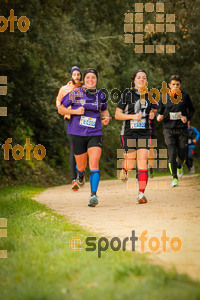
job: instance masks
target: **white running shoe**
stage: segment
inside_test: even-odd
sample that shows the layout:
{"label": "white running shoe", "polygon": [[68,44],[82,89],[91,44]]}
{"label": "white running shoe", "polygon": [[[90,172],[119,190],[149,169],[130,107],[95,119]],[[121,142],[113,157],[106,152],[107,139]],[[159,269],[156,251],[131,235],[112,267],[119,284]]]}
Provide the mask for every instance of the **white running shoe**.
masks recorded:
{"label": "white running shoe", "polygon": [[171,186],[174,187],[178,186],[178,179],[174,178],[172,181]]}
{"label": "white running shoe", "polygon": [[183,166],[180,167],[182,168],[177,168],[177,174],[180,179],[183,175]]}
{"label": "white running shoe", "polygon": [[137,198],[137,202],[135,203],[139,204],[143,204],[147,203],[147,200],[145,196],[144,197],[144,193],[140,192],[139,191]]}

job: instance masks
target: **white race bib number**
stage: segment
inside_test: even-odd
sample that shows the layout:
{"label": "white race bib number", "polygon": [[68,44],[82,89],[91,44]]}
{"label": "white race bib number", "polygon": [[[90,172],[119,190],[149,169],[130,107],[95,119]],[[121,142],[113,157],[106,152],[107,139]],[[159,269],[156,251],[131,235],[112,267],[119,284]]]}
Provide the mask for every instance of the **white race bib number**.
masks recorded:
{"label": "white race bib number", "polygon": [[144,118],[143,120],[139,121],[134,120],[130,120],[130,128],[133,129],[145,129],[146,121]]}
{"label": "white race bib number", "polygon": [[170,112],[170,120],[177,120],[181,119],[181,117],[182,113],[180,112]]}
{"label": "white race bib number", "polygon": [[96,118],[87,117],[85,116],[81,116],[80,122],[79,124],[83,126],[94,128],[95,128],[96,122]]}

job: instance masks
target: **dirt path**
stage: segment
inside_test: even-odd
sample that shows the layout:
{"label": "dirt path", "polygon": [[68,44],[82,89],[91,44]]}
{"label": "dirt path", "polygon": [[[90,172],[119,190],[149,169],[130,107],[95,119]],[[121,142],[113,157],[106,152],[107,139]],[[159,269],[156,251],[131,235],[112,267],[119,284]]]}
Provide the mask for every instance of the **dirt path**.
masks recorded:
{"label": "dirt path", "polygon": [[[70,218],[72,222],[80,225],[83,227],[108,238],[117,237],[121,239],[131,236],[132,230],[135,230],[135,235],[139,237],[143,231],[147,230],[147,240],[145,243],[145,252],[148,252],[150,257],[156,264],[160,264],[169,267],[174,265],[177,271],[181,273],[186,273],[194,279],[200,280],[200,180],[195,176],[184,176],[179,182],[179,187],[174,188],[168,187],[171,181],[171,177],[163,177],[150,179],[146,193],[148,203],[144,205],[136,205],[136,199],[137,193],[136,180],[128,183],[123,183],[119,180],[105,181],[100,182],[98,195],[99,199],[99,204],[96,208],[91,208],[87,206],[89,195],[89,183],[86,183],[84,187],[77,192],[70,191],[70,186],[62,186],[48,189],[36,197],[34,199],[52,209],[56,212]],[[181,238],[182,246],[178,252],[173,252],[170,247],[170,242],[167,242],[167,251],[163,253],[161,238],[164,229],[169,238],[177,237]],[[155,252],[149,251],[148,242],[151,237],[157,237],[160,242],[160,249]],[[136,244],[136,251],[142,252],[139,240]],[[129,248],[132,245],[128,243]],[[175,242],[174,246],[178,245]]]}

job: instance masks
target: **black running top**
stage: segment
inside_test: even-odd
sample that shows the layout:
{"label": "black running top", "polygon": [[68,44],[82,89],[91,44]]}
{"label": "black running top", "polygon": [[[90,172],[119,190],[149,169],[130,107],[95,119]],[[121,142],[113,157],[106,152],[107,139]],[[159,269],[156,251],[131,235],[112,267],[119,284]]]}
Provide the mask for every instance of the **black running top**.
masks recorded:
{"label": "black running top", "polygon": [[167,99],[166,104],[163,104],[162,98],[160,99],[157,112],[156,116],[157,115],[164,115],[163,122],[163,127],[166,128],[187,128],[187,123],[183,123],[180,118],[180,115],[185,116],[186,116],[188,121],[191,119],[195,111],[189,95],[186,93],[181,91],[182,95],[182,97],[181,101],[177,104],[173,103],[170,98],[169,94],[167,94]]}

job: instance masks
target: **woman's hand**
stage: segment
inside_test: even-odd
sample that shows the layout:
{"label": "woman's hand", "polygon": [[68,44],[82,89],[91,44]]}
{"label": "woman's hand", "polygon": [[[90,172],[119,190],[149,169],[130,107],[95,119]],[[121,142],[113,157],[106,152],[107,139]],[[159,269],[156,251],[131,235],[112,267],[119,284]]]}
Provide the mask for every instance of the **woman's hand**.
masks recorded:
{"label": "woman's hand", "polygon": [[76,115],[83,115],[85,112],[85,108],[82,106],[80,107],[75,110],[74,110]]}
{"label": "woman's hand", "polygon": [[107,125],[109,122],[111,118],[110,116],[102,116],[102,124]]}
{"label": "woman's hand", "polygon": [[142,118],[142,112],[141,112],[137,114],[134,114],[132,119],[138,121],[140,121]]}
{"label": "woman's hand", "polygon": [[111,118],[108,110],[106,109],[107,110],[101,111],[101,114],[102,120],[101,120],[103,125],[107,125],[109,122]]}
{"label": "woman's hand", "polygon": [[188,122],[187,121],[187,117],[185,116],[181,116],[181,121],[184,123]]}
{"label": "woman's hand", "polygon": [[157,117],[157,121],[159,122],[163,120],[164,116],[159,114]]}
{"label": "woman's hand", "polygon": [[149,119],[153,120],[155,116],[154,111],[152,109],[149,114]]}

